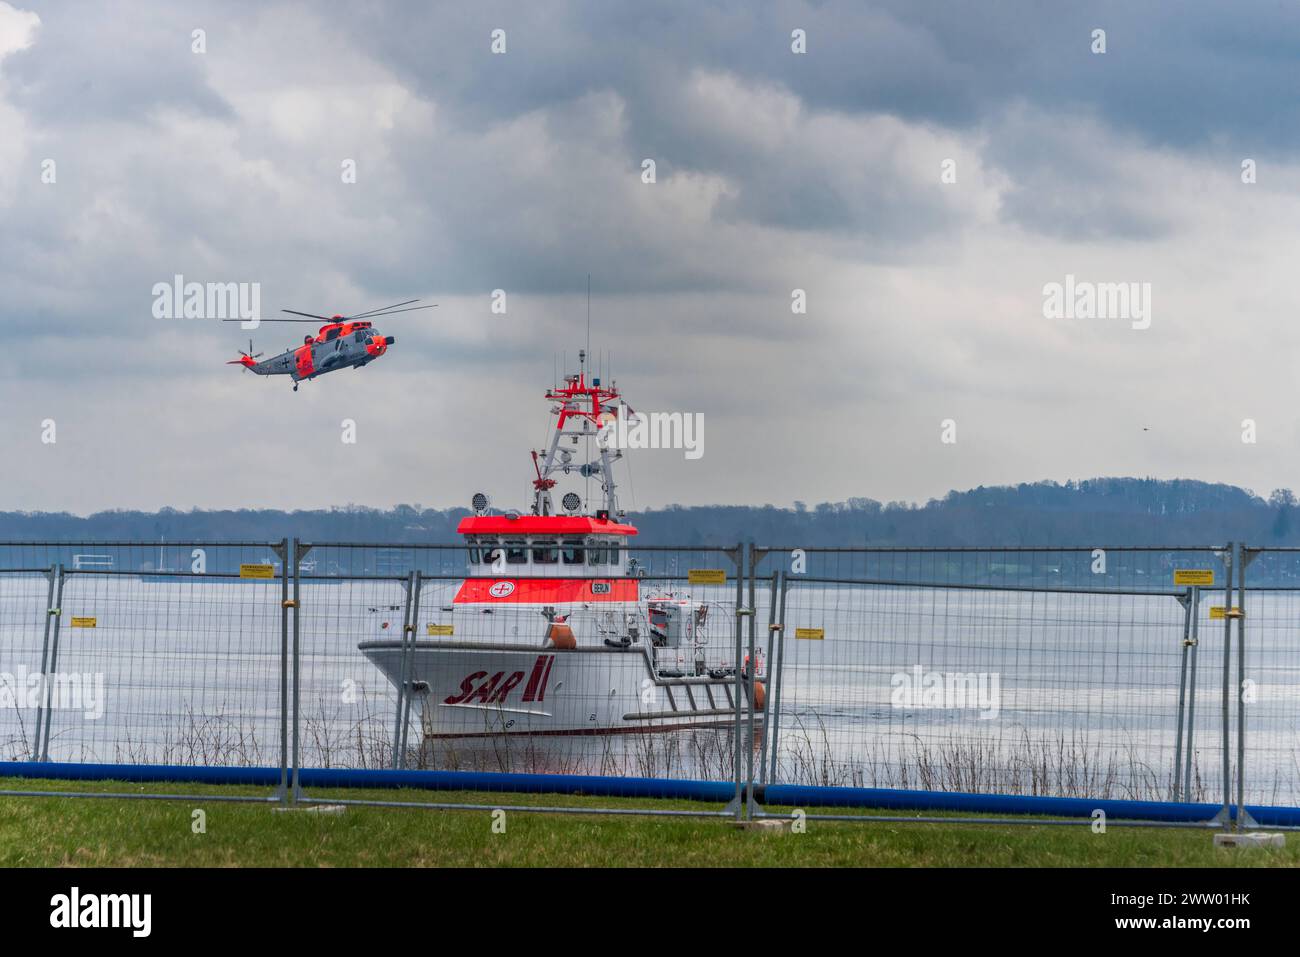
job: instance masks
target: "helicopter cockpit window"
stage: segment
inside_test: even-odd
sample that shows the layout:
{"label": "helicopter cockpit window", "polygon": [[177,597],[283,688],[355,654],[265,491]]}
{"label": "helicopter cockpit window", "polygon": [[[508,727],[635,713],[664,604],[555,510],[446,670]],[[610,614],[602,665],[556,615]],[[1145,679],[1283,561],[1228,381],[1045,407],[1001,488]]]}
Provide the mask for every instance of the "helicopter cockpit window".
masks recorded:
{"label": "helicopter cockpit window", "polygon": [[326,334],[326,342],[331,341],[339,336],[341,330],[339,327],[335,327],[328,330]]}
{"label": "helicopter cockpit window", "polygon": [[558,547],[556,541],[552,539],[533,539],[532,560],[534,564],[554,564],[558,562]]}
{"label": "helicopter cockpit window", "polygon": [[360,343],[364,341],[366,334],[364,330],[359,330],[355,332],[353,337],[355,342]]}
{"label": "helicopter cockpit window", "polygon": [[526,542],[517,540],[505,541],[506,561],[509,564],[526,564],[528,559],[527,553]]}
{"label": "helicopter cockpit window", "polygon": [[584,543],[580,540],[567,540],[563,542],[562,554],[564,563],[579,565],[584,564],[585,560]]}

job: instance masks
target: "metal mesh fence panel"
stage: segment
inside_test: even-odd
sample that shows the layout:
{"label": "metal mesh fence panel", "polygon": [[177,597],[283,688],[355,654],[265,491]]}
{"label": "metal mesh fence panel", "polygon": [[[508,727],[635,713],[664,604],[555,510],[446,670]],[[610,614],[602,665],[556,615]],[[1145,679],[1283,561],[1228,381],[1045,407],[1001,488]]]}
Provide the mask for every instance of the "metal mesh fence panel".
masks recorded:
{"label": "metal mesh fence panel", "polygon": [[299,662],[297,699],[300,767],[385,768],[392,766],[394,722],[398,701],[396,688],[372,662],[358,650],[363,641],[401,640],[408,604],[408,583],[405,577],[324,575],[300,572]]}
{"label": "metal mesh fence panel", "polygon": [[629,548],[621,555],[582,542],[556,549],[508,542],[487,562],[486,548],[311,543],[302,554],[300,765],[569,773],[728,780],[734,770],[736,572],[722,549]]}
{"label": "metal mesh fence panel", "polygon": [[0,761],[33,759],[37,746],[36,732],[40,693],[42,648],[48,617],[47,611],[53,572],[25,571],[0,571]]}
{"label": "metal mesh fence panel", "polygon": [[[56,545],[2,546],[29,556],[57,559],[55,607],[43,665],[44,690],[35,709],[41,738],[27,747],[27,756],[39,760],[105,763],[223,766],[275,766],[280,763],[281,693],[281,590],[273,544],[134,545]],[[46,615],[44,581],[29,578],[20,594],[0,614],[22,622],[19,640],[29,660],[37,635],[35,617]],[[42,668],[39,656],[31,667]]]}
{"label": "metal mesh fence panel", "polygon": [[1186,763],[1183,709],[1191,710],[1191,778],[1181,791],[1185,799],[1218,801],[1223,790],[1218,772],[1221,632],[1208,627],[1208,607],[1200,609],[1196,691],[1185,691],[1183,661],[1188,649],[1190,587],[1175,585],[1175,572],[1210,571],[1222,582],[1223,564],[1210,549],[966,550],[879,550],[792,553],[777,703],[780,713],[771,780],[786,783],[997,793],[1169,800],[1175,792],[1175,769]]}
{"label": "metal mesh fence panel", "polygon": [[[1247,588],[1242,606],[1246,669],[1239,676],[1245,716],[1243,792],[1244,804],[1294,805],[1300,801],[1300,549],[1264,549],[1257,552],[1246,569]],[[1234,743],[1231,754],[1234,788],[1236,783],[1238,754]],[[1234,729],[1239,728],[1234,702]]]}

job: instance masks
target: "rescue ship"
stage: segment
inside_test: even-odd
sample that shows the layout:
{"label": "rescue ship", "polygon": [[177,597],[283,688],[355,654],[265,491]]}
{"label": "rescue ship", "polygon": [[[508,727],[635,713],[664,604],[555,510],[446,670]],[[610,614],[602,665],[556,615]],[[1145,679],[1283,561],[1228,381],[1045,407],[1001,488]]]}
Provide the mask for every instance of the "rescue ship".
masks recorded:
{"label": "rescue ship", "polygon": [[[587,376],[584,353],[579,353],[579,371],[545,393],[557,421],[546,450],[532,452],[534,474],[531,510],[494,512],[486,495],[473,495],[473,513],[457,526],[465,544],[469,568],[450,603],[426,608],[415,636],[404,646],[400,636],[363,641],[358,648],[400,689],[404,670],[427,744],[475,739],[661,733],[732,726],[737,709],[734,608],[721,592],[713,602],[664,585],[629,553],[636,530],[619,508],[613,468],[623,456],[601,433],[621,415],[635,417],[615,386]],[[566,491],[555,508],[557,485],[564,479],[599,484],[599,507],[588,511],[577,491]],[[756,723],[761,723],[765,697],[760,660],[753,686]],[[745,662],[740,683],[741,713],[748,717],[750,694]],[[575,460],[585,442],[588,461]]]}

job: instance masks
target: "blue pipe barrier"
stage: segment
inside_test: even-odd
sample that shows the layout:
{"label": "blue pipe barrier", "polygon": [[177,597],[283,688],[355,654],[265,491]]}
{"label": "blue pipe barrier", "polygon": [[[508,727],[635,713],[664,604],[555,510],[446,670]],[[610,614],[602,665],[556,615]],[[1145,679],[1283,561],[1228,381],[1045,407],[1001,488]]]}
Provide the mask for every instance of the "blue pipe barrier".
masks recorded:
{"label": "blue pipe barrier", "polygon": [[150,782],[201,783],[208,784],[275,786],[279,784],[281,771],[277,768],[245,767],[223,767],[46,762],[0,762],[0,777],[37,778],[59,780],[115,780],[135,783]]}
{"label": "blue pipe barrier", "polygon": [[[789,785],[769,785],[755,790],[755,797],[764,804],[787,807],[858,808],[909,811],[944,811],[986,814],[1090,818],[1098,808],[1112,819],[1170,822],[1210,822],[1222,805],[1128,800],[1001,795],[885,789]],[[588,775],[489,772],[303,768],[298,779],[305,788],[401,788],[522,793],[582,794],[591,796],[682,799],[722,803],[734,797],[734,783]],[[0,762],[0,777],[247,785],[274,787],[280,782],[280,769],[263,767],[214,767],[37,762]],[[1258,825],[1300,827],[1300,808],[1247,805],[1247,809]]]}
{"label": "blue pipe barrier", "polygon": [[[916,811],[947,811],[987,814],[1090,818],[1096,810],[1102,810],[1108,818],[1168,822],[1209,822],[1221,811],[1222,804],[1161,802],[1118,799],[1093,799],[1038,796],[990,795],[958,792],[910,791],[906,790],[791,785],[769,785],[763,790],[761,799],[765,804],[803,808],[820,807],[864,808]],[[1262,826],[1300,826],[1300,808],[1247,805],[1247,812]],[[1235,820],[1235,807],[1230,809]]]}
{"label": "blue pipe barrier", "polygon": [[[734,783],[588,775],[373,769],[363,770],[302,768],[298,777],[303,788],[410,788],[430,790],[464,790],[523,793],[556,793],[614,797],[643,797],[725,802],[734,797]],[[132,782],[180,782],[277,787],[281,770],[267,767],[216,767],[38,762],[0,762],[0,776],[73,780],[118,780]]]}

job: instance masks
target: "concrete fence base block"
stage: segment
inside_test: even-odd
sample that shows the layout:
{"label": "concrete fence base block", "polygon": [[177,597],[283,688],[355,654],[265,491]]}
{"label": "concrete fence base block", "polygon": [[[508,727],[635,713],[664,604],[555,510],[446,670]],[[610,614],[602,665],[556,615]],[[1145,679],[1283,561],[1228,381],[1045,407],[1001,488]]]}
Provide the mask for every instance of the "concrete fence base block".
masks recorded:
{"label": "concrete fence base block", "polygon": [[780,833],[790,831],[792,820],[770,819],[758,819],[754,820],[734,821],[733,826],[741,830]]}
{"label": "concrete fence base block", "polygon": [[277,806],[272,809],[277,812],[301,812],[321,814],[343,814],[347,809],[345,805],[287,805],[285,806]]}
{"label": "concrete fence base block", "polygon": [[1281,833],[1251,832],[1242,833],[1219,833],[1214,835],[1214,846],[1219,847],[1255,848],[1268,847],[1285,847],[1285,835]]}

